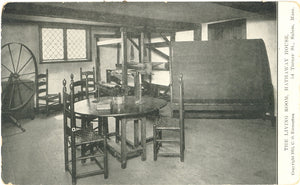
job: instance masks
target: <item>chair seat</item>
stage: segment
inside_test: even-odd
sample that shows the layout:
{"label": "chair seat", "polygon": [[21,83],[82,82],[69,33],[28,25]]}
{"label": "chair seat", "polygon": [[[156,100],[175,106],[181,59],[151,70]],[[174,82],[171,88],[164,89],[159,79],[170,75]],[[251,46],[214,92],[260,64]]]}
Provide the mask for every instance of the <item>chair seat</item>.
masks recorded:
{"label": "chair seat", "polygon": [[179,124],[178,123],[178,119],[174,118],[167,117],[163,116],[161,116],[156,126],[156,129],[161,130],[180,130]]}
{"label": "chair seat", "polygon": [[76,145],[86,144],[94,142],[95,144],[95,142],[99,142],[104,141],[104,137],[103,136],[98,134],[99,133],[92,130],[89,130],[85,129],[83,130],[79,130],[75,132],[76,137],[75,144]]}

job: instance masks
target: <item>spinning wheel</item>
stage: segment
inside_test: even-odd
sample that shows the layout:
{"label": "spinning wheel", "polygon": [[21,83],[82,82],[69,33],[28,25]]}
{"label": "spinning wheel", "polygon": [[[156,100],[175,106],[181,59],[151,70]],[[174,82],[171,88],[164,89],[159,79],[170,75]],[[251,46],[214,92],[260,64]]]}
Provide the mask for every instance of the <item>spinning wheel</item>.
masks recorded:
{"label": "spinning wheel", "polygon": [[[13,115],[26,106],[31,101],[34,96],[35,92],[34,83],[36,78],[37,72],[37,66],[35,57],[32,52],[28,47],[23,44],[19,43],[9,43],[1,46],[1,80],[2,90],[1,94],[2,102],[2,115],[6,116],[10,119],[23,131],[26,131],[21,126]],[[32,110],[29,117],[34,118],[34,113]]]}

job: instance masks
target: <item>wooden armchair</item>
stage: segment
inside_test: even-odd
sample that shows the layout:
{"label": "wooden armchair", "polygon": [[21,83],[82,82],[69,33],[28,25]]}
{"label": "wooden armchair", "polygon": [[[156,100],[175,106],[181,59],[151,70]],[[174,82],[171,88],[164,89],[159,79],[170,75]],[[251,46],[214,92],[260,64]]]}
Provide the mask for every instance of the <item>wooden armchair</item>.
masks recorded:
{"label": "wooden armchair", "polygon": [[49,87],[48,76],[48,69],[46,69],[46,73],[44,74],[38,74],[37,76],[36,83],[36,104],[37,112],[42,112],[42,111],[46,112],[47,115],[49,115],[50,110],[61,110],[62,105],[61,102],[61,95],[60,93],[54,94],[49,94],[48,91]]}
{"label": "wooden armchair", "polygon": [[[64,124],[64,150],[65,166],[65,170],[71,174],[72,178],[72,184],[76,184],[78,178],[81,178],[100,174],[104,174],[105,180],[108,176],[108,169],[107,146],[107,140],[105,135],[100,131],[92,129],[87,128],[83,129],[78,129],[76,126],[76,116],[74,110],[75,97],[74,96],[74,82],[71,81],[70,88],[70,93],[67,93],[66,80],[63,80],[63,110],[64,116],[63,120]],[[82,165],[78,164],[78,160],[79,161],[90,159],[91,165],[95,165],[99,167],[99,170],[92,169],[87,169],[86,170],[87,165]],[[85,150],[79,154],[78,155],[77,150]],[[86,169],[81,171],[83,169],[78,168],[79,166]],[[99,163],[103,161],[103,164]],[[85,146],[84,148],[81,146]],[[85,149],[89,148],[89,150]]]}
{"label": "wooden armchair", "polygon": [[[184,111],[183,92],[184,94],[183,87],[183,77],[184,76],[180,75],[179,80],[179,120],[171,117],[172,113],[168,115],[160,115],[159,121],[153,125],[153,144],[154,158],[155,162],[157,160],[157,156],[168,157],[180,157],[181,162],[185,161],[184,160],[185,141],[184,124]],[[179,153],[169,152],[164,152],[159,153],[160,149],[163,147],[162,143],[179,143],[180,152]],[[161,137],[163,136],[163,132],[167,134],[166,132],[177,132],[179,137],[175,138],[168,139]]]}

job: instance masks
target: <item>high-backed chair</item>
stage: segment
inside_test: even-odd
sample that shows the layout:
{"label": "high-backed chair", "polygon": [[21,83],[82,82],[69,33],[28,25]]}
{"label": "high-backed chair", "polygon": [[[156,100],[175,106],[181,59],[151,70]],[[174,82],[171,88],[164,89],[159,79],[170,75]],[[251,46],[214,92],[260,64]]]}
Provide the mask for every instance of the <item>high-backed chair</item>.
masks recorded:
{"label": "high-backed chair", "polygon": [[48,116],[50,111],[51,110],[57,110],[61,109],[62,106],[61,101],[61,95],[60,93],[54,94],[49,94],[48,91],[49,87],[48,74],[48,69],[46,69],[46,73],[44,74],[38,74],[37,76],[36,83],[36,104],[37,112],[40,112],[45,111]]}
{"label": "high-backed chair", "polygon": [[[185,161],[184,160],[185,141],[184,126],[184,105],[183,98],[184,94],[183,87],[183,79],[182,73],[179,77],[179,103],[178,101],[179,107],[179,120],[171,117],[172,113],[164,115],[161,115],[157,123],[154,124],[153,129],[153,142],[154,160],[156,161],[158,156],[169,157],[180,157],[181,162]],[[166,152],[160,153],[160,150],[163,144],[161,143],[175,143],[179,144],[179,152]],[[167,139],[162,137],[163,133],[168,134],[165,132],[177,132],[177,138],[173,135],[169,135],[174,137],[170,138],[172,139]]]}
{"label": "high-backed chair", "polygon": [[85,86],[86,86],[86,82],[80,79],[81,80],[74,81],[74,76],[75,75],[71,74],[71,82],[73,83],[74,93],[74,100],[75,102],[83,100],[87,98],[87,94]]}
{"label": "high-backed chair", "polygon": [[[88,79],[86,78],[83,80],[74,81],[74,76],[75,75],[71,74],[71,83],[73,84],[74,96],[74,102],[77,102],[86,99],[88,99],[90,95],[88,92],[87,83],[88,85]],[[95,130],[99,128],[100,128],[101,131],[103,127],[102,122],[102,120],[98,120],[97,117],[91,116],[85,116],[77,114],[75,114],[75,119],[76,117],[77,122],[80,122],[80,126],[78,123],[76,126],[77,129],[93,129]],[[83,156],[85,153],[88,149],[84,143],[81,147],[81,152]],[[94,123],[96,123],[99,125],[98,126],[94,128]],[[82,162],[83,163],[87,160],[83,159]]]}
{"label": "high-backed chair", "polygon": [[96,90],[95,81],[96,83],[95,75],[95,71],[94,66],[92,70],[93,71],[82,71],[82,68],[80,68],[80,80],[85,82],[86,83],[83,87],[83,91],[87,92],[89,94],[85,96],[92,95],[96,96],[94,95],[96,95]]}
{"label": "high-backed chair", "polygon": [[[65,167],[66,171],[70,172],[72,179],[72,184],[76,184],[78,178],[81,178],[100,174],[104,174],[105,180],[108,176],[108,169],[107,146],[107,140],[105,134],[101,134],[103,132],[92,129],[86,128],[84,129],[76,127],[76,118],[74,110],[75,109],[74,105],[75,101],[74,92],[74,82],[71,81],[70,88],[70,93],[67,92],[66,83],[66,79],[63,82],[63,108],[64,136],[64,145]],[[81,165],[78,161],[86,160],[90,158],[90,162],[100,168],[98,170],[92,169],[86,169],[87,165]],[[85,152],[77,153],[77,150],[83,150],[82,145],[85,145]],[[85,168],[84,171],[80,172],[80,167]],[[87,152],[86,148],[90,148]],[[99,163],[103,161],[103,164]]]}

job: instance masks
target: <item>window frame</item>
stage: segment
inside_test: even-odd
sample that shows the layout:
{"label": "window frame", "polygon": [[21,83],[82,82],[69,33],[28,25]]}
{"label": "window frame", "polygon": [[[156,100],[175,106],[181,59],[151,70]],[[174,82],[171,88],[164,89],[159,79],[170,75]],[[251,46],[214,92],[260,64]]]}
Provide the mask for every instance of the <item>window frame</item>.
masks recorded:
{"label": "window frame", "polygon": [[[84,62],[92,62],[91,57],[92,56],[91,49],[91,28],[87,26],[77,25],[76,26],[67,24],[40,24],[39,27],[39,48],[40,64],[50,64],[65,63]],[[63,45],[64,59],[58,59],[48,60],[50,59],[44,60],[43,58],[42,39],[42,30],[43,28],[62,29],[63,31]],[[86,58],[84,59],[68,59],[67,42],[67,30],[70,29],[74,29],[85,30],[86,32]]]}

